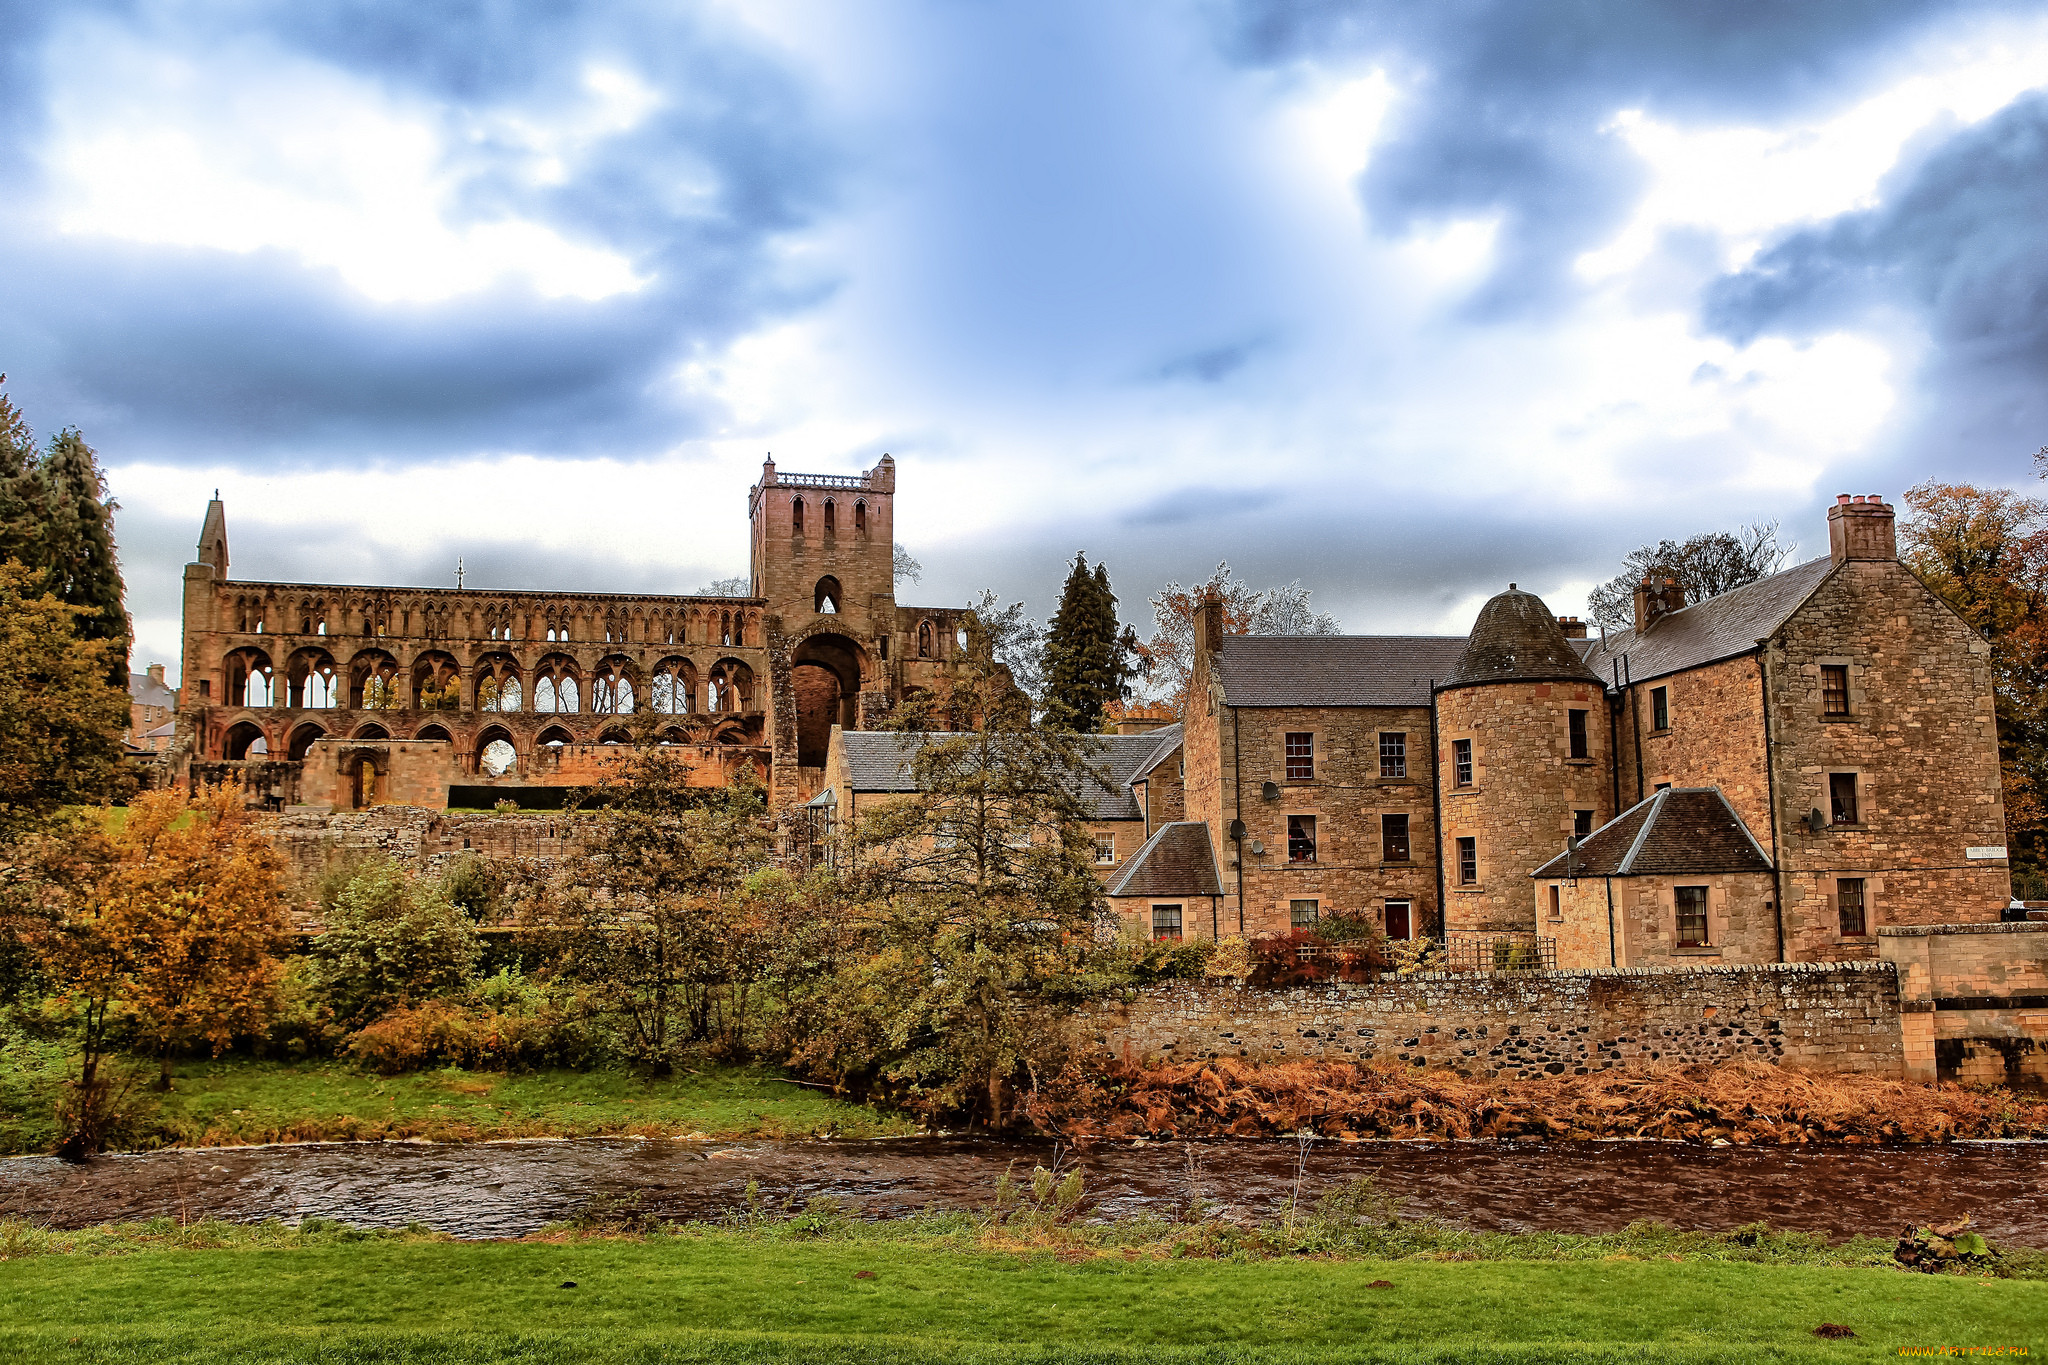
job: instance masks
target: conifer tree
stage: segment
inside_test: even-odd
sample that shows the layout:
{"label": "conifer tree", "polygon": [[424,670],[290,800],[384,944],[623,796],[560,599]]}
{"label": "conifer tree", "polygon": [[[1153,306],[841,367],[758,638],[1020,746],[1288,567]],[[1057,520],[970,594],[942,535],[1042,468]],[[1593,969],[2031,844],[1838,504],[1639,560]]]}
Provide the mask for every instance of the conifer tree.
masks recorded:
{"label": "conifer tree", "polygon": [[1125,695],[1133,670],[1134,632],[1119,629],[1114,596],[1105,566],[1099,564],[1091,573],[1083,552],[1077,554],[1045,641],[1045,725],[1075,732],[1094,732],[1102,727],[1105,708]]}
{"label": "conifer tree", "polygon": [[109,657],[109,682],[126,689],[131,634],[113,529],[114,510],[93,450],[76,429],[67,428],[50,439],[46,452],[37,457],[33,434],[18,408],[0,393],[0,561],[13,560],[41,573],[46,589],[60,601],[81,609],[76,632],[81,639],[118,645]]}

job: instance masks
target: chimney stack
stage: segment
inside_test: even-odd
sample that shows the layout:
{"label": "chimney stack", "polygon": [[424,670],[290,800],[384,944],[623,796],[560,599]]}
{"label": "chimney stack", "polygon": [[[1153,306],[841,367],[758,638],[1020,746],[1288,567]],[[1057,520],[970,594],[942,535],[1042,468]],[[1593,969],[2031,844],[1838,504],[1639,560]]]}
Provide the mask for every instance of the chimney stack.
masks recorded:
{"label": "chimney stack", "polygon": [[166,666],[160,663],[152,663],[147,666],[146,675],[153,681],[159,685],[167,685],[165,676]]}
{"label": "chimney stack", "polygon": [[1639,633],[1647,630],[1665,615],[1684,609],[1687,604],[1684,590],[1674,576],[1645,576],[1636,589],[1634,606],[1635,628]]}
{"label": "chimney stack", "polygon": [[1586,623],[1576,616],[1562,616],[1557,619],[1567,639],[1588,639],[1588,627]]}
{"label": "chimney stack", "polygon": [[1212,589],[1205,592],[1197,605],[1195,616],[1195,652],[1198,659],[1205,659],[1218,649],[1224,634],[1223,604],[1220,596]]}
{"label": "chimney stack", "polygon": [[1897,553],[1894,509],[1878,495],[1855,495],[1841,494],[1827,511],[1831,560],[1837,565],[1852,561],[1896,562]]}

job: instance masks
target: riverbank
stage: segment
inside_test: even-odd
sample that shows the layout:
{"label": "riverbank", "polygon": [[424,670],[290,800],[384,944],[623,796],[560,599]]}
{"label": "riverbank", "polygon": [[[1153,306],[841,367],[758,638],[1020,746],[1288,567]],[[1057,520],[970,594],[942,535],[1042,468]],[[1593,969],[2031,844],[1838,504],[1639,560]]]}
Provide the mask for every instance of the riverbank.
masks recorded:
{"label": "riverbank", "polygon": [[[711,1066],[658,1081],[615,1070],[554,1070],[515,1074],[445,1069],[383,1077],[336,1062],[292,1063],[226,1059],[180,1062],[175,1089],[165,1095],[137,1087],[129,1092],[130,1117],[117,1130],[115,1150],[247,1145],[260,1143],[418,1139],[448,1141],[577,1136],[874,1137],[915,1132],[917,1124],[803,1085],[772,1068]],[[14,1077],[0,1085],[0,1154],[48,1152],[55,1144],[54,1104],[62,1072]]]}
{"label": "riverbank", "polygon": [[[368,1235],[334,1227],[106,1229],[67,1235],[70,1253],[17,1223],[0,1229],[0,1356],[19,1361],[637,1361],[1086,1362],[1529,1361],[1831,1361],[1893,1358],[1913,1347],[2039,1348],[2048,1342],[2048,1283],[1952,1275],[1931,1276],[1853,1263],[1877,1248],[1632,1231],[1635,1239],[1492,1238],[1492,1248],[1520,1245],[1530,1259],[1478,1259],[1486,1244],[1389,1257],[1333,1249],[1309,1256],[1185,1240],[1222,1234],[1169,1223],[1082,1234],[1033,1206],[1022,1220],[843,1224],[826,1212],[649,1237],[564,1233],[516,1242],[456,1243],[417,1233]],[[1816,1338],[1824,1323],[1848,1327],[1854,1337]]]}

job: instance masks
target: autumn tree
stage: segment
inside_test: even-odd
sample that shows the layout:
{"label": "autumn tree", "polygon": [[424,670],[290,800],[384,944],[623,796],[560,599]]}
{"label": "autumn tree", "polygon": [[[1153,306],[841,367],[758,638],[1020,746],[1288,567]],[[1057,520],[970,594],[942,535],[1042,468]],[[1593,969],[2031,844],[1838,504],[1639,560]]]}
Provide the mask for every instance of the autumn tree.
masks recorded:
{"label": "autumn tree", "polygon": [[1101,729],[1105,708],[1127,697],[1131,680],[1136,674],[1137,637],[1128,627],[1120,627],[1106,566],[1098,563],[1091,573],[1083,553],[1077,553],[1063,590],[1061,601],[1044,637],[1044,723],[1053,728],[1086,733]]}
{"label": "autumn tree", "polygon": [[266,1021],[284,964],[281,954],[288,928],[283,862],[244,805],[237,787],[204,786],[191,798],[174,789],[137,795],[113,844],[116,859],[99,898],[99,914],[125,961],[120,996],[160,1059],[158,1089],[171,1089],[173,1053],[203,1043],[216,1052]]}
{"label": "autumn tree", "polygon": [[42,572],[11,562],[0,565],[0,842],[50,817],[61,805],[98,800],[120,785],[120,736],[129,716],[127,693],[109,682],[122,649],[117,642],[79,638],[81,610],[48,593]]}
{"label": "autumn tree", "polygon": [[708,787],[693,783],[692,760],[672,747],[649,744],[627,751],[590,795],[578,834],[579,855],[560,862],[551,876],[518,892],[522,928],[552,953],[589,1008],[615,1023],[628,1055],[657,1074],[669,1074],[683,1045],[708,1042],[743,1050],[747,1019],[773,946],[773,918],[744,893],[750,879],[765,868],[768,852],[764,791],[748,769],[730,786]]}
{"label": "autumn tree", "polygon": [[839,970],[818,988],[824,1006],[793,1059],[841,1076],[869,1076],[934,1116],[960,1111],[997,1126],[1011,1110],[1009,1096],[1064,1057],[1070,1014],[1062,987],[1075,979],[1108,914],[1086,821],[1108,779],[1087,736],[1032,724],[1031,700],[1015,687],[978,618],[970,615],[964,657],[939,694],[910,703],[904,723],[915,728],[920,704],[956,718],[953,731],[907,729],[904,746],[916,790],[863,815],[842,868],[849,948]]}
{"label": "autumn tree", "polygon": [[1908,490],[1903,498],[1911,512],[1899,525],[1900,559],[1990,643],[2008,833],[2016,849],[2012,863],[2016,879],[2033,882],[2035,891],[2048,890],[2043,874],[2044,854],[2048,854],[2048,502],[2004,489],[1926,481]]}
{"label": "autumn tree", "polygon": [[1676,580],[1688,603],[1701,602],[1776,573],[1797,546],[1780,540],[1777,522],[1755,522],[1735,532],[1700,533],[1682,541],[1664,540],[1653,546],[1642,546],[1625,556],[1621,573],[1588,593],[1588,612],[1594,622],[1614,629],[1633,626],[1636,587],[1646,578]]}
{"label": "autumn tree", "polygon": [[1206,595],[1213,593],[1222,601],[1224,634],[1267,635],[1333,635],[1341,632],[1335,617],[1315,612],[1310,605],[1311,591],[1296,580],[1276,588],[1258,589],[1235,577],[1227,562],[1221,562],[1208,581],[1189,588],[1172,581],[1150,600],[1155,620],[1152,638],[1135,648],[1148,676],[1147,691],[1168,699],[1177,710],[1184,709],[1194,661],[1194,625],[1197,608]]}
{"label": "autumn tree", "polygon": [[469,980],[480,952],[472,916],[452,899],[449,881],[418,877],[389,858],[380,856],[338,866],[318,889],[324,928],[311,942],[312,986],[343,1028],[359,1028],[390,1011],[457,990]]}

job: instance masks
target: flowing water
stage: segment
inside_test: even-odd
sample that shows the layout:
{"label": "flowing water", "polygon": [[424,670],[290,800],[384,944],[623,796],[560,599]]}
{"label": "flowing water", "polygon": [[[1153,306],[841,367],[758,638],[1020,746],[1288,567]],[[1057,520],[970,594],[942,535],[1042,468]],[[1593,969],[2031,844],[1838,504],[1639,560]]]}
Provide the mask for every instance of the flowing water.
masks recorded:
{"label": "flowing water", "polygon": [[1064,1150],[1035,1144],[918,1137],[856,1143],[597,1139],[446,1144],[380,1143],[197,1149],[107,1156],[79,1166],[39,1156],[0,1160],[0,1213],[65,1228],[157,1217],[250,1221],[321,1216],[364,1226],[401,1226],[416,1220],[463,1238],[513,1237],[578,1215],[625,1208],[661,1218],[709,1218],[744,1205],[749,1181],[775,1202],[830,1196],[864,1217],[988,1205],[1001,1172],[1060,1160],[1081,1166],[1100,1216],[1172,1211],[1194,1195],[1242,1215],[1264,1215],[1349,1177],[1367,1173],[1406,1202],[1406,1212],[1476,1229],[1601,1232],[1649,1218],[1684,1229],[1726,1229],[1762,1220],[1779,1229],[1894,1236],[1905,1223],[1973,1214],[1987,1236],[2048,1248],[2048,1143],[1964,1143],[1924,1147],[1699,1147],[1660,1143],[1334,1143],[1246,1142],[1103,1144]]}

